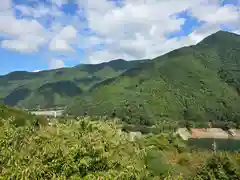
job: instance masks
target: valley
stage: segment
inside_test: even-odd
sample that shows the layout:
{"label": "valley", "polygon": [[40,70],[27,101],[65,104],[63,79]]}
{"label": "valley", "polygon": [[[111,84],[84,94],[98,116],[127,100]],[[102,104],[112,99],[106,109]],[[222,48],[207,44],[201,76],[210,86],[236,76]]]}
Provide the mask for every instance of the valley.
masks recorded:
{"label": "valley", "polygon": [[100,179],[113,179],[117,177],[121,179],[155,179],[159,180],[174,179],[194,180],[213,179],[239,180],[240,175],[239,140],[238,135],[240,124],[240,98],[239,94],[240,80],[240,36],[229,32],[220,31],[207,37],[195,46],[184,47],[150,60],[143,60],[127,61],[120,59],[96,65],[85,65],[33,73],[29,72],[13,72],[0,77],[0,127],[0,178],[31,179]]}
{"label": "valley", "polygon": [[240,180],[240,0],[0,0],[0,180]]}
{"label": "valley", "polygon": [[240,109],[238,105],[240,103],[239,88],[240,83],[239,55],[240,39],[239,35],[228,32],[220,31],[207,37],[195,46],[183,47],[151,60],[145,60],[127,61],[120,59],[104,63],[93,65],[81,65],[71,68],[66,68],[35,73],[25,72],[13,72],[4,76],[0,76],[0,96],[4,103],[11,106],[30,109],[34,110],[38,107],[43,108],[52,108],[60,106],[67,106],[66,113],[73,116],[81,116],[85,115],[94,116],[99,116],[116,117],[129,124],[152,125],[161,121],[178,122],[181,124],[189,123],[197,127],[204,126],[210,121],[222,127],[227,120],[229,126],[235,127],[239,127]]}

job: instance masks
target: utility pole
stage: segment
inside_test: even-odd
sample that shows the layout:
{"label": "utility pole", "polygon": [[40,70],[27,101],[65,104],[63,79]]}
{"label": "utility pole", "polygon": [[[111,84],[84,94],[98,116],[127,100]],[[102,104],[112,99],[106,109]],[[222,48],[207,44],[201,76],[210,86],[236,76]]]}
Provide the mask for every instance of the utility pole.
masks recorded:
{"label": "utility pole", "polygon": [[214,137],[213,148],[214,154],[216,154],[217,146],[215,138]]}
{"label": "utility pole", "polygon": [[[214,154],[216,154],[217,146],[215,138],[213,140],[213,144],[212,145]],[[209,126],[209,128],[212,128],[212,125],[210,121]]]}
{"label": "utility pole", "polygon": [[53,111],[55,119],[57,116],[57,115],[56,111]]}

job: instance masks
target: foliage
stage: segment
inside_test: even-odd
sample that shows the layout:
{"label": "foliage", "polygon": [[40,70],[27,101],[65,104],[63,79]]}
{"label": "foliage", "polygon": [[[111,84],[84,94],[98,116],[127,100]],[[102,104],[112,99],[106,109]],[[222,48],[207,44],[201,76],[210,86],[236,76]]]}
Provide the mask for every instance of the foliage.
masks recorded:
{"label": "foliage", "polygon": [[[92,90],[81,95],[68,107],[68,114],[83,115],[85,111],[89,115],[95,115],[113,117],[113,115],[121,119],[128,124],[137,124],[150,126],[163,121],[188,122],[187,126],[206,126],[209,121],[218,126],[219,122],[225,122],[234,127],[240,124],[240,109],[239,105],[240,101],[240,97],[237,88],[239,89],[240,69],[240,55],[239,51],[240,43],[240,36],[230,33],[221,31],[208,37],[195,46],[186,47],[175,50],[165,55],[146,62],[135,68],[129,69],[117,77],[102,83]],[[195,123],[190,124],[190,121]]]}
{"label": "foliage", "polygon": [[3,121],[8,121],[12,123],[13,125],[18,126],[23,126],[27,124],[34,125],[34,126],[36,125],[37,126],[41,124],[41,125],[45,125],[47,124],[47,120],[45,118],[39,117],[32,115],[29,114],[21,110],[16,108],[12,108],[2,104],[0,104],[0,122],[3,123],[5,122]]}
{"label": "foliage", "polygon": [[[35,108],[39,105],[42,107],[63,106],[68,105],[68,109],[67,114],[77,116],[82,115],[117,117],[129,124],[151,126],[157,123],[165,121],[172,122],[176,121],[180,124],[189,127],[207,127],[210,120],[215,127],[221,126],[226,129],[240,126],[240,108],[238,105],[240,102],[240,91],[239,87],[240,77],[240,68],[239,54],[240,41],[239,35],[227,32],[219,31],[205,39],[195,46],[186,47],[175,50],[165,55],[156,58],[152,60],[132,61],[117,60],[95,65],[81,65],[71,68],[65,68],[35,73],[23,72],[15,72],[0,77],[0,99],[11,105],[28,108]],[[144,128],[142,129],[148,131],[148,129]]]}
{"label": "foliage", "polygon": [[198,179],[205,180],[215,180],[219,179],[224,180],[239,180],[240,178],[240,165],[238,161],[238,165],[235,159],[226,154],[217,154],[208,159],[206,163],[197,173],[196,178]]}
{"label": "foliage", "polygon": [[[228,155],[231,160],[223,158],[217,158],[211,159],[204,165],[202,161],[212,154],[208,152],[188,152],[187,148],[180,139],[169,134],[160,134],[158,135],[148,134],[133,141],[129,139],[129,134],[120,130],[117,124],[113,120],[95,121],[86,117],[75,120],[70,120],[62,121],[51,126],[43,126],[37,127],[29,124],[19,127],[14,126],[10,121],[4,121],[0,128],[0,179],[73,179],[86,179],[92,180],[101,178],[104,179],[136,179],[147,180],[154,179],[158,180],[195,178],[195,176],[203,179],[207,179],[206,171],[215,172],[213,164],[224,161],[220,168],[224,168],[224,177],[233,178],[237,177],[238,169],[240,166],[239,156]],[[195,166],[197,163],[202,165]],[[184,147],[181,151],[178,150]],[[237,159],[236,162],[232,160]]]}
{"label": "foliage", "polygon": [[139,64],[146,61],[133,61],[129,62],[124,60],[115,60],[108,63],[104,63],[95,65],[81,65],[71,68],[64,68],[53,70],[37,72],[36,73],[23,71],[13,72],[3,76],[0,76],[0,100],[4,101],[4,103],[12,106],[16,106],[24,108],[36,108],[39,104],[41,108],[47,108],[55,106],[64,106],[70,102],[71,102],[72,98],[92,88],[93,86],[102,81],[116,76],[128,69],[134,67]]}
{"label": "foliage", "polygon": [[96,179],[99,177],[107,178],[135,179],[141,176],[147,177],[150,176],[144,165],[145,149],[135,142],[129,141],[127,134],[119,132],[112,123],[95,122],[82,119],[78,121],[70,120],[64,123],[59,123],[54,127],[45,126],[37,129],[32,126],[17,127],[10,125],[7,120],[1,128],[0,136],[1,138],[0,152],[1,162],[0,168],[2,178],[10,178],[19,179],[23,178],[32,179],[83,179]]}
{"label": "foliage", "polygon": [[[88,180],[106,179],[159,180],[163,179],[210,180],[238,180],[240,176],[240,154],[232,152],[213,154],[210,150],[198,149],[191,150],[188,145],[172,133],[180,126],[193,127],[207,127],[210,121],[213,127],[219,127],[226,129],[240,125],[240,88],[240,65],[239,55],[240,40],[239,36],[234,34],[221,31],[210,36],[195,46],[187,47],[176,50],[150,61],[135,61],[129,62],[122,60],[113,61],[96,65],[83,65],[72,68],[47,71],[37,73],[15,72],[0,77],[0,98],[20,107],[37,107],[36,101],[41,106],[63,105],[72,101],[73,97],[79,96],[68,109],[67,113],[74,116],[81,115],[81,118],[71,119],[60,119],[51,125],[44,119],[26,113],[16,108],[11,108],[0,104],[0,179],[84,179]],[[141,131],[143,135],[132,140],[129,131]],[[104,117],[94,120],[95,115]]]}

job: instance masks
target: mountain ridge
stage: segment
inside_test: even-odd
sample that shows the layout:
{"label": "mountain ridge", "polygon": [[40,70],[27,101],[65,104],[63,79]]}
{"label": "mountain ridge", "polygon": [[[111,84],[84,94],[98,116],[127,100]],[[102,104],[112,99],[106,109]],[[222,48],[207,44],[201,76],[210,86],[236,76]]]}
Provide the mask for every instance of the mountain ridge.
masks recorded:
{"label": "mountain ridge", "polygon": [[[97,83],[109,78],[112,78],[119,75],[127,69],[135,66],[140,63],[144,62],[147,60],[132,61],[128,61],[121,59],[117,59],[112,61],[99,64],[81,64],[71,68],[63,68],[51,70],[47,70],[38,72],[16,71],[0,77],[0,99],[7,104],[13,106],[19,106],[23,108],[34,108],[39,105],[45,108],[47,103],[47,106],[57,106],[58,104],[67,103],[75,96],[79,95],[83,92],[88,90]],[[71,85],[71,87],[79,88],[82,90],[77,94],[67,96],[63,96],[58,93],[56,93],[56,89],[48,92],[47,98],[40,93],[39,95],[39,89],[45,84],[51,84],[54,88],[54,84],[63,82],[68,81]],[[71,88],[70,89],[66,87],[63,94],[70,94]],[[51,102],[46,103],[43,101],[49,101],[51,96],[55,96]],[[37,98],[40,103],[34,102]]]}
{"label": "mountain ridge", "polygon": [[[127,70],[107,83],[102,82],[102,84],[90,92],[86,92],[77,98],[68,109],[68,113],[79,115],[87,114],[92,115],[98,115],[117,116],[128,123],[143,124],[153,124],[167,118],[170,120],[207,121],[226,121],[239,123],[240,113],[240,108],[236,105],[240,103],[240,98],[235,88],[239,88],[240,77],[239,60],[240,55],[236,48],[240,46],[239,35],[231,34],[220,31],[206,38],[201,42],[196,45],[181,48],[170,52],[162,56],[154,58],[141,66]],[[219,36],[223,39],[234,36],[231,40],[227,39],[225,40],[232,43],[219,43],[219,41],[211,42],[212,40]],[[235,67],[235,71],[229,70],[228,67]],[[81,110],[76,108],[81,106]]]}
{"label": "mountain ridge", "polygon": [[[66,104],[68,105],[67,113],[74,115],[109,116],[117,117],[128,123],[147,125],[154,124],[163,121],[193,121],[198,123],[209,121],[228,121],[235,124],[239,123],[240,115],[240,108],[237,107],[240,102],[240,64],[239,55],[240,40],[239,35],[227,32],[220,31],[207,37],[197,44],[180,48],[150,60],[128,61],[119,59],[99,64],[85,64],[69,68],[58,69],[46,72],[39,72],[40,77],[36,76],[32,79],[25,76],[24,84],[17,80],[3,81],[0,75],[0,99],[6,100],[1,93],[1,86],[9,90],[10,93],[4,93],[6,97],[17,88],[22,86],[26,88],[31,92],[29,97],[23,99],[10,105],[30,108],[37,106],[36,101],[43,107],[56,106]],[[56,93],[55,83],[67,81],[75,87],[82,90],[72,96],[66,96]],[[43,84],[48,84],[53,85],[47,92],[46,96],[54,98],[46,98],[36,93]],[[65,86],[63,94],[68,94],[68,88]],[[28,90],[25,91],[28,95]],[[13,93],[13,100],[15,96]]]}

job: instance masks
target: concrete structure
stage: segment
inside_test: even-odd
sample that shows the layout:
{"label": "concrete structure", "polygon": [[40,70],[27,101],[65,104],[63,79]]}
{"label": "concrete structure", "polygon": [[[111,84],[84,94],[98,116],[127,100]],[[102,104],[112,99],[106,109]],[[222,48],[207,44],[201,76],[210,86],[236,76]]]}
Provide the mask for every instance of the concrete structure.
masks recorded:
{"label": "concrete structure", "polygon": [[192,135],[190,133],[187,129],[188,128],[180,128],[176,131],[176,135],[177,134],[184,140],[189,140],[187,139],[191,138]]}
{"label": "concrete structure", "polygon": [[239,140],[240,140],[240,130],[238,129],[230,129],[229,132],[232,137],[232,139]]}
{"label": "concrete structure", "polygon": [[223,139],[227,139],[229,138],[229,134],[223,130],[219,128],[212,128],[200,129],[192,128],[191,130],[192,138],[208,138]]}
{"label": "concrete structure", "polygon": [[186,143],[193,149],[199,148],[202,149],[213,150],[214,152],[221,151],[236,152],[240,152],[240,130],[238,129],[231,129],[227,131],[225,131],[219,128],[213,128],[199,129],[193,128],[188,131],[186,128],[179,128],[176,132],[176,134],[179,134],[182,139],[187,141]]}
{"label": "concrete structure", "polygon": [[58,110],[56,111],[32,111],[29,113],[39,116],[52,116],[56,118],[57,117],[62,116],[62,115],[64,111],[62,110]]}
{"label": "concrete structure", "polygon": [[202,128],[196,129],[198,128],[191,128],[189,132],[187,129],[188,128],[179,128],[176,132],[176,134],[180,135],[180,136],[183,140],[187,140],[191,138],[194,139],[233,139],[240,140],[240,130],[236,129],[230,129],[229,131],[225,131],[220,128],[206,128],[200,129]]}

